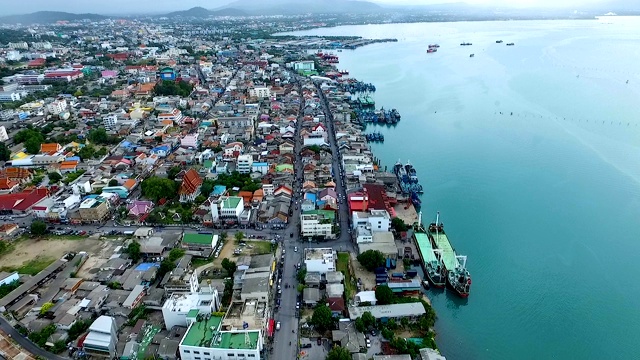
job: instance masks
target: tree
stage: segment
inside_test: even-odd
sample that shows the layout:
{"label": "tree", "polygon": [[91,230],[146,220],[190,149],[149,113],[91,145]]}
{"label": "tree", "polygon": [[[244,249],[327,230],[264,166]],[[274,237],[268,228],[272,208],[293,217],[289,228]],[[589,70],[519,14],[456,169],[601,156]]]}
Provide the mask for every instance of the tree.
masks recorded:
{"label": "tree", "polygon": [[232,276],[235,272],[237,270],[237,266],[235,262],[232,261],[227,258],[224,258],[221,263],[221,265],[227,272],[228,276]]}
{"label": "tree", "polygon": [[109,136],[104,128],[99,128],[95,129],[91,129],[87,135],[87,139],[93,143],[98,144],[108,144],[110,139],[109,140]]}
{"label": "tree", "polygon": [[61,179],[62,181],[62,175],[56,172],[51,172],[47,174],[48,177],[50,182],[56,184],[54,183],[58,183]]}
{"label": "tree", "polygon": [[46,225],[43,221],[37,220],[32,222],[30,228],[31,234],[38,236],[44,235],[45,234],[47,230],[47,226]]}
{"label": "tree", "polygon": [[171,261],[175,261],[179,259],[184,256],[185,252],[185,250],[180,248],[175,248],[171,250],[168,257]]}
{"label": "tree", "polygon": [[168,178],[172,180],[174,180],[175,179],[177,174],[182,170],[182,168],[178,166],[174,166],[170,168],[167,174]]}
{"label": "tree", "polygon": [[363,324],[367,329],[376,327],[376,319],[372,314],[371,312],[367,311],[362,314],[361,319],[362,317]]}
{"label": "tree", "polygon": [[351,360],[352,356],[350,352],[346,349],[340,346],[334,346],[328,353],[326,359],[327,360]]}
{"label": "tree", "polygon": [[376,250],[367,250],[357,256],[357,259],[361,265],[365,267],[367,270],[372,271],[377,268],[385,264],[385,260],[384,256],[380,251]]}
{"label": "tree", "polygon": [[355,321],[355,326],[356,330],[362,333],[366,331],[366,328],[363,321],[361,317],[357,317]]}
{"label": "tree", "polygon": [[298,282],[303,283],[305,282],[305,279],[307,272],[306,268],[302,268],[297,272],[296,276],[296,280],[297,278]]}
{"label": "tree", "polygon": [[52,308],[54,305],[54,304],[50,302],[47,302],[43,304],[40,311],[40,315],[42,315],[46,314],[48,310]]}
{"label": "tree", "polygon": [[114,179],[111,179],[108,184],[108,186],[112,187],[113,186],[118,186],[118,180]]}
{"label": "tree", "polygon": [[73,94],[75,97],[79,97],[83,95],[83,92],[79,89]]}
{"label": "tree", "polygon": [[333,324],[334,322],[331,310],[326,304],[321,304],[315,307],[311,320],[311,323],[315,325],[316,329],[317,329],[321,332],[328,330],[333,328]]}
{"label": "tree", "polygon": [[392,290],[386,285],[379,285],[376,287],[375,294],[376,298],[379,305],[384,305],[393,303],[394,297]]}
{"label": "tree", "polygon": [[402,232],[407,230],[409,228],[408,227],[401,218],[397,217],[395,218],[393,218],[391,222],[391,226],[398,232]]}
{"label": "tree", "polygon": [[42,143],[42,141],[35,137],[34,138],[30,138],[24,142],[24,145],[27,152],[31,154],[37,154],[40,152],[40,148]]}
{"label": "tree", "polygon": [[11,152],[6,146],[4,142],[1,142],[0,145],[0,161],[8,161],[10,158]]}
{"label": "tree", "polygon": [[243,232],[239,231],[235,233],[235,238],[237,242],[239,242],[243,240],[244,239],[244,235]]}
{"label": "tree", "polygon": [[135,263],[139,261],[141,257],[140,244],[136,241],[132,241],[128,246],[126,250],[126,252],[129,256],[130,259]]}
{"label": "tree", "polygon": [[142,194],[146,197],[155,201],[157,201],[162,198],[170,199],[174,198],[177,194],[178,187],[176,182],[172,180],[164,178],[156,177],[151,177],[141,182],[141,188]]}

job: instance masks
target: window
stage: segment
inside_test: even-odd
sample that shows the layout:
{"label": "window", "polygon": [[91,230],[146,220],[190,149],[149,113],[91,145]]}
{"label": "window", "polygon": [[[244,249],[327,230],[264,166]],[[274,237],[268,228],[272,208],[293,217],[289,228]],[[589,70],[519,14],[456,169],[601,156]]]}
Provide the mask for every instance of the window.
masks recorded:
{"label": "window", "polygon": [[194,351],[194,354],[199,354],[199,351]]}
{"label": "window", "polygon": [[255,354],[248,354],[248,357],[255,357]]}
{"label": "window", "polygon": [[190,351],[188,350],[184,350],[184,353],[190,353]]}
{"label": "window", "polygon": [[227,356],[229,357],[233,357],[236,355],[232,353],[228,353]]}
{"label": "window", "polygon": [[209,352],[205,352],[202,354],[206,355],[210,355],[210,353]]}
{"label": "window", "polygon": [[202,358],[198,357],[194,357],[195,360],[199,360]]}

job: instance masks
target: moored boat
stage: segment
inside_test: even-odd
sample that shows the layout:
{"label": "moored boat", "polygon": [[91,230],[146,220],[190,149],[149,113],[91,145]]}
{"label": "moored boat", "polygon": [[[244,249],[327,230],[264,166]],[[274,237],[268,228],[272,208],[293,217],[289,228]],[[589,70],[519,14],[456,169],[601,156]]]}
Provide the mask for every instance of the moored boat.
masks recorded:
{"label": "moored boat", "polygon": [[435,223],[429,224],[428,233],[433,246],[437,249],[441,251],[441,258],[447,272],[446,280],[447,286],[461,297],[465,298],[469,296],[471,283],[471,277],[469,272],[466,268],[466,263],[467,257],[457,255],[444,231],[443,224],[439,222],[439,212]]}
{"label": "moored boat", "polygon": [[441,251],[433,248],[433,246],[427,234],[420,223],[418,223],[418,227],[414,233],[415,242],[418,248],[418,251],[423,263],[425,275],[428,281],[428,284],[438,288],[444,288],[446,284],[446,271],[441,259]]}

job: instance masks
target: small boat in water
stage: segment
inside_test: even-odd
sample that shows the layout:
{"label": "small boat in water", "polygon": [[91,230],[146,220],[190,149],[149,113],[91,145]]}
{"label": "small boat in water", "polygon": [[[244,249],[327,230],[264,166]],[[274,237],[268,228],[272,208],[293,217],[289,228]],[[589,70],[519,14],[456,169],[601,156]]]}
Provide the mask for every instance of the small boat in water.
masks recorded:
{"label": "small boat in water", "polygon": [[469,58],[470,57],[474,57],[474,54],[470,54]]}
{"label": "small boat in water", "polygon": [[508,46],[512,46],[516,45],[512,42],[510,43],[505,44]]}
{"label": "small boat in water", "polygon": [[437,49],[435,48],[429,48],[428,50],[427,48],[427,53],[433,53],[437,52]]}
{"label": "small boat in water", "polygon": [[504,41],[501,40],[497,40],[496,43],[501,43]]}
{"label": "small boat in water", "polygon": [[472,44],[473,43],[464,42],[459,45],[464,46],[471,46]]}

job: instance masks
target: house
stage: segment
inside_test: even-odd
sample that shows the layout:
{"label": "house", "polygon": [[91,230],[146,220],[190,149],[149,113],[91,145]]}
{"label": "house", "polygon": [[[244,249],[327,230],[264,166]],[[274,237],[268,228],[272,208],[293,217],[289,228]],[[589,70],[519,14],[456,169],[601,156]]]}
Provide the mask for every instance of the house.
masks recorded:
{"label": "house", "polygon": [[312,272],[317,272],[321,274],[325,274],[330,271],[336,271],[336,266],[337,254],[335,250],[331,248],[306,248],[304,254],[304,262],[306,266],[307,271]]}
{"label": "house", "polygon": [[151,148],[151,153],[158,156],[158,157],[163,158],[167,156],[171,151],[171,147],[168,145],[159,145],[161,146],[157,146],[152,149]]}
{"label": "house", "polygon": [[78,210],[80,217],[83,222],[100,222],[105,220],[109,215],[110,209],[110,205],[108,199],[104,197],[100,196],[91,196],[82,201],[80,205]]}
{"label": "house", "polygon": [[4,194],[11,193],[17,190],[18,189],[20,184],[16,181],[11,180],[7,178],[0,178],[0,194]]}
{"label": "house", "polygon": [[279,150],[281,154],[289,153],[293,153],[294,151],[294,145],[292,142],[288,141],[284,141],[283,143],[279,145],[278,150]]}
{"label": "house", "polygon": [[195,169],[189,169],[184,175],[182,181],[179,191],[180,198],[179,202],[193,202],[200,193],[200,189],[203,182],[203,180],[199,175]]}
{"label": "house", "polygon": [[50,197],[50,191],[44,187],[34,189],[22,191],[23,192],[14,193],[0,194],[0,213],[9,214],[11,213],[16,214],[22,214],[30,212],[34,206],[43,200]]}
{"label": "house", "polygon": [[184,233],[182,240],[182,247],[191,250],[195,250],[199,251],[206,250],[212,250],[216,248],[218,244],[219,239],[218,235],[199,234],[191,233]]}
{"label": "house", "polygon": [[87,355],[99,357],[114,358],[116,355],[117,331],[117,327],[115,318],[108,316],[102,315],[94,321],[89,328],[89,332],[82,342],[81,346],[83,350]]}
{"label": "house", "polygon": [[[4,237],[9,236],[12,234],[16,233],[19,229],[18,225],[14,223],[6,223],[0,225],[0,237]],[[1,286],[2,282],[0,279],[0,284]]]}
{"label": "house", "polygon": [[143,221],[148,215],[154,207],[154,203],[151,201],[134,200],[131,204],[128,205],[128,213],[129,217],[136,219],[139,221]]}
{"label": "house", "polygon": [[40,153],[43,154],[53,155],[57,153],[62,150],[62,148],[60,144],[56,143],[42,143],[40,147]]}

